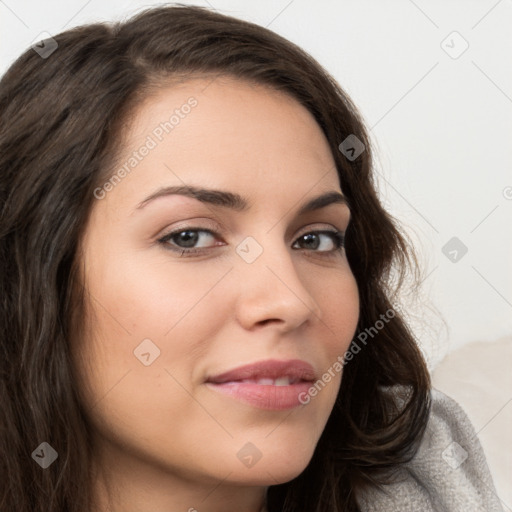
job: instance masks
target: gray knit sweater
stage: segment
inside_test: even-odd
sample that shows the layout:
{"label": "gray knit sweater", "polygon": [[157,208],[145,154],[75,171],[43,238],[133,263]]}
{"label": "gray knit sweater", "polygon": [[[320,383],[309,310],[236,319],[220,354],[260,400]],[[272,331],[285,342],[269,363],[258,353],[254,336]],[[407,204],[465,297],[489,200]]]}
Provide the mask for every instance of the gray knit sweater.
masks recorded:
{"label": "gray knit sweater", "polygon": [[423,440],[415,457],[401,469],[398,479],[381,490],[373,489],[358,497],[358,502],[363,512],[503,512],[485,458],[483,451],[474,428],[462,408],[452,399],[437,390],[432,390],[432,409]]}

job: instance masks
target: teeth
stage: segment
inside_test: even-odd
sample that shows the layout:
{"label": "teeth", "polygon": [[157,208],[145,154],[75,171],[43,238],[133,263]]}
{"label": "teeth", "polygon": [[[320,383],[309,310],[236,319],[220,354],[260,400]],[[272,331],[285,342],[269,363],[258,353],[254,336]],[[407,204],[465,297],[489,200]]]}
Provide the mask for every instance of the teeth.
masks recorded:
{"label": "teeth", "polygon": [[243,379],[240,381],[249,384],[257,384],[261,386],[289,386],[298,382],[298,379],[287,377],[280,377],[276,379],[271,379],[266,377],[259,379]]}
{"label": "teeth", "polygon": [[239,382],[248,383],[262,385],[266,385],[271,386],[269,385],[280,386],[287,386],[296,383],[298,379],[292,378],[286,377],[281,377],[276,379],[268,378],[261,378],[256,380],[254,379],[244,379]]}
{"label": "teeth", "polygon": [[287,377],[282,377],[275,380],[275,386],[286,386],[290,385],[290,379]]}
{"label": "teeth", "polygon": [[274,384],[274,380],[270,378],[261,378],[256,381],[257,384],[262,385],[272,385]]}

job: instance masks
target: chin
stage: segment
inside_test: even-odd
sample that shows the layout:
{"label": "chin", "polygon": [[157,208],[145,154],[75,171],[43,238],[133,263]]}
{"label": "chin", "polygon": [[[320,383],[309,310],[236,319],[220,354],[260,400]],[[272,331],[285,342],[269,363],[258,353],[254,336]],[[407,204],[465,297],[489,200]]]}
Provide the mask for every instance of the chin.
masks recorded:
{"label": "chin", "polygon": [[237,484],[255,486],[271,486],[286,483],[291,481],[301,474],[307,466],[307,463],[293,467],[280,465],[278,466],[274,463],[270,463],[261,466],[257,469],[256,467],[246,471],[238,470],[236,474],[230,475],[230,480]]}
{"label": "chin", "polygon": [[291,481],[302,473],[309,463],[313,455],[314,447],[307,449],[291,449],[287,447],[286,449],[267,450],[265,454],[253,465],[249,467],[237,466],[231,475],[230,480],[243,484],[268,486],[281,484]]}

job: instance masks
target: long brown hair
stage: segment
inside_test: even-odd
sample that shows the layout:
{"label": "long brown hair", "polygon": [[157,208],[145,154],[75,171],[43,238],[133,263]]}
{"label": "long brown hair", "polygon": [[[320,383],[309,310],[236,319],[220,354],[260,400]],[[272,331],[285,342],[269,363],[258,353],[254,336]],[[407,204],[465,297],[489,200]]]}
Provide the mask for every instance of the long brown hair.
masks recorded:
{"label": "long brown hair", "polygon": [[[339,396],[309,465],[295,480],[268,488],[268,511],[358,511],[356,496],[368,485],[381,485],[385,473],[412,458],[429,415],[429,373],[413,336],[393,302],[395,290],[416,262],[409,243],[379,201],[373,180],[371,142],[357,109],[335,80],[312,58],[295,45],[265,28],[201,8],[178,5],[146,9],[125,22],[89,24],[54,35],[58,48],[45,58],[30,48],[13,63],[0,82],[0,250],[2,261],[0,272],[0,397],[2,409],[0,428],[0,510],[23,512],[84,512],[90,510],[89,470],[90,466],[90,430],[81,405],[77,373],[72,363],[70,340],[80,331],[85,292],[79,281],[79,242],[95,199],[94,192],[111,174],[124,129],[133,108],[157,87],[168,84],[174,77],[227,75],[271,86],[292,96],[311,112],[330,144],[342,188],[353,214],[345,239],[347,258],[360,289],[360,317],[355,339],[373,326],[375,333],[345,367]],[[44,441],[58,452],[58,460],[45,470],[35,463],[31,454]],[[349,135],[355,136],[366,148],[356,159],[338,149]],[[375,329],[387,311],[394,311],[384,328]],[[399,388],[404,391],[401,403],[391,391]]]}

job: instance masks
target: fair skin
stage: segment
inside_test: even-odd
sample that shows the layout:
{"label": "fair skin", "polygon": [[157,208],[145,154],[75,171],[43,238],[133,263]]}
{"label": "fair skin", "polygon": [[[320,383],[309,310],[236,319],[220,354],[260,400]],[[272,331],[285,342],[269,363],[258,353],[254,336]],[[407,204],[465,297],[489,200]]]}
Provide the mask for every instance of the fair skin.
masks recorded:
{"label": "fair skin", "polygon": [[[122,163],[145,142],[156,126],[194,95],[198,103],[104,198],[95,202],[82,243],[84,281],[90,308],[78,359],[84,381],[85,407],[93,425],[96,475],[94,490],[100,512],[221,511],[259,512],[268,486],[288,481],[300,474],[309,462],[332,409],[341,381],[340,372],[307,404],[275,411],[220,393],[206,384],[207,377],[250,363],[266,360],[301,360],[310,363],[318,379],[346,351],[357,327],[359,304],[357,286],[343,249],[337,252],[336,239],[323,233],[304,241],[304,235],[324,230],[345,232],[351,215],[347,205],[339,202],[299,215],[300,206],[323,193],[335,191],[342,194],[331,151],[318,124],[307,110],[286,94],[225,77],[212,81],[200,77],[161,90],[138,108],[123,145]],[[165,195],[136,208],[159,187],[185,185],[224,190],[241,195],[250,205],[242,212],[182,195]],[[161,352],[147,367],[133,353],[143,339],[149,339]],[[171,231],[189,228],[214,231],[216,236],[200,230],[196,245],[183,244],[184,236],[157,242]],[[249,235],[264,251],[250,264],[235,249]],[[249,468],[236,454],[249,442],[256,447],[262,457]],[[204,252],[187,257],[169,248],[199,247]]]}

